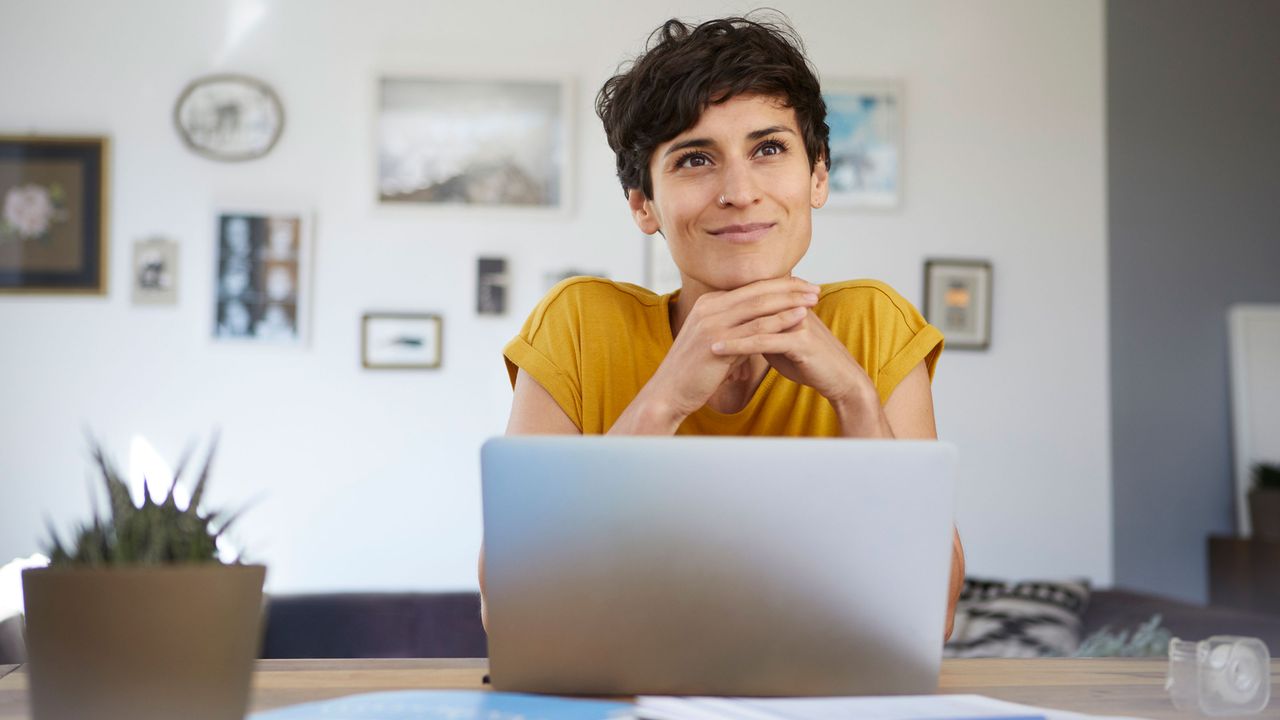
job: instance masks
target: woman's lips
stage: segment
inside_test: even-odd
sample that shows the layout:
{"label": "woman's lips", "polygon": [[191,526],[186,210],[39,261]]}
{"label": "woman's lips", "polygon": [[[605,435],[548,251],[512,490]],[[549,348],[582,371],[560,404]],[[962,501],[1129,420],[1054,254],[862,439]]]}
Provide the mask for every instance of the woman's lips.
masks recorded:
{"label": "woman's lips", "polygon": [[743,243],[756,241],[763,237],[777,223],[748,223],[722,226],[709,231],[710,234],[728,242]]}

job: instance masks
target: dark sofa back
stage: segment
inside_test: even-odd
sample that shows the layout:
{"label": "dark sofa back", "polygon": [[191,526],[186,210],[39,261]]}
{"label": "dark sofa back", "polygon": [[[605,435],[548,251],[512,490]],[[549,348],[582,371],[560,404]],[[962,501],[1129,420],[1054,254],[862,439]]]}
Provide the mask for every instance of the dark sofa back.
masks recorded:
{"label": "dark sofa back", "polygon": [[262,658],[378,658],[421,657],[464,658],[487,657],[487,641],[480,618],[479,594],[472,592],[452,593],[369,593],[313,594],[269,597],[266,608],[266,628],[262,651]]}

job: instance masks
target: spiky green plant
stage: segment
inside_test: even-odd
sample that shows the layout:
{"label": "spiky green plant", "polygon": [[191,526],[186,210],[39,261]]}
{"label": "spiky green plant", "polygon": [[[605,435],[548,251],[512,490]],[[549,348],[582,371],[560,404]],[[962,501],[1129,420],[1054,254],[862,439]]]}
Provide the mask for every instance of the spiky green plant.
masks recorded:
{"label": "spiky green plant", "polygon": [[47,550],[51,566],[145,566],[218,562],[216,539],[225,532],[239,514],[225,518],[218,512],[201,515],[198,511],[205,488],[217,443],[215,435],[186,509],[178,509],[173,493],[190,457],[190,450],[185,453],[175,474],[173,486],[160,502],[154,502],[144,484],[142,507],[134,506],[128,487],[96,441],[90,438],[92,455],[106,488],[110,511],[109,517],[102,518],[94,507],[92,522],[79,527],[69,548],[63,546],[54,529],[50,526],[51,540]]}
{"label": "spiky green plant", "polygon": [[1280,465],[1268,464],[1260,463],[1253,466],[1253,474],[1254,486],[1259,489],[1280,489]]}

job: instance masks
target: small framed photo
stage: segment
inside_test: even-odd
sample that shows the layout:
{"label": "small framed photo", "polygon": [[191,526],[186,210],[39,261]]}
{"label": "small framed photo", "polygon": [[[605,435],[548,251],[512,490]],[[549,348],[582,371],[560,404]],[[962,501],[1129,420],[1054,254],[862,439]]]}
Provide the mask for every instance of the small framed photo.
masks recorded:
{"label": "small framed photo", "polygon": [[106,237],[108,140],[103,137],[0,137],[0,292],[105,295],[107,270]]}
{"label": "small framed photo", "polygon": [[214,339],[277,344],[300,344],[305,340],[309,293],[308,262],[310,251],[308,218],[304,213],[224,212],[217,218],[217,243]]}
{"label": "small framed photo", "polygon": [[135,305],[172,305],[177,303],[178,247],[176,242],[163,237],[151,237],[135,241],[133,251],[133,271],[132,300]]}
{"label": "small framed photo", "polygon": [[555,80],[476,80],[421,77],[384,77],[380,80],[377,124],[378,194],[379,203],[424,206],[475,206],[564,210],[566,206],[569,137],[567,123],[569,112],[567,83]]}
{"label": "small framed photo", "polygon": [[823,97],[827,105],[831,157],[828,207],[861,208],[894,208],[900,205],[902,192],[903,154],[903,88],[900,82],[892,80],[823,80]]}
{"label": "small framed photo", "polygon": [[397,313],[365,313],[362,319],[362,366],[367,369],[436,369],[442,366],[442,317],[437,314]]}
{"label": "small framed photo", "polygon": [[924,285],[925,290],[924,311],[926,319],[944,334],[947,349],[985,350],[990,347],[992,291],[992,265],[988,261],[932,259],[925,262]]}
{"label": "small framed photo", "polygon": [[507,298],[509,287],[508,263],[505,258],[482,258],[477,260],[477,285],[476,310],[478,315],[504,315],[507,310]]}

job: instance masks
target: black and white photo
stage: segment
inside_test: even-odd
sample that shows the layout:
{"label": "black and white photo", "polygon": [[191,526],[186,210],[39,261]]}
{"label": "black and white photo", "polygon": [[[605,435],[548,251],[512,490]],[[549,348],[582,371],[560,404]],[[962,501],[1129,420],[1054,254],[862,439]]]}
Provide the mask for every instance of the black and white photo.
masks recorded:
{"label": "black and white photo", "polygon": [[218,247],[214,338],[275,343],[296,343],[303,340],[306,303],[306,224],[302,214],[223,213],[218,218]]}
{"label": "black and white photo", "polygon": [[132,302],[136,305],[174,305],[177,301],[178,260],[178,246],[176,242],[164,237],[156,236],[135,241],[133,251],[133,271]]}

